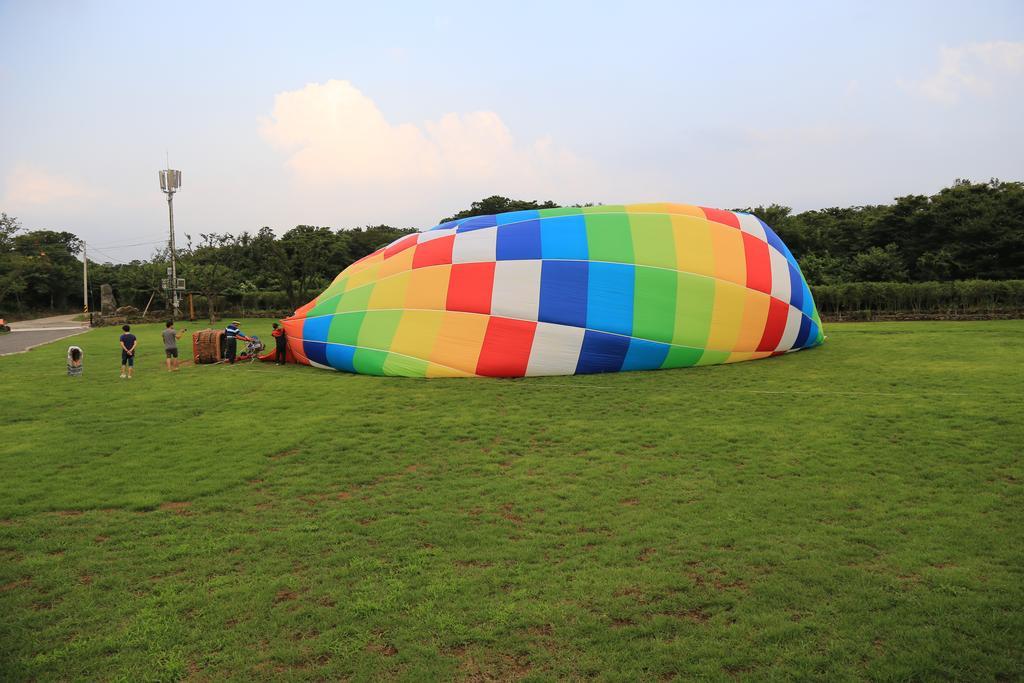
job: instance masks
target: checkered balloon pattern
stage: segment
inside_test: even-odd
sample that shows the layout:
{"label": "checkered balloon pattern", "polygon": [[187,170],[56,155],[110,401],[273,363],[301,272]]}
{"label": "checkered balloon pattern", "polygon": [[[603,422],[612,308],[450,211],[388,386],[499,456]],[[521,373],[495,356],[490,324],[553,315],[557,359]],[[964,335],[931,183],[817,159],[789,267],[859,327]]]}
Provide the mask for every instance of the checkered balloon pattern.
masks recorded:
{"label": "checkered balloon pattern", "polygon": [[687,205],[660,203],[521,211],[452,221],[402,238],[348,266],[322,294],[284,321],[290,353],[300,362],[324,368],[367,374],[417,377],[565,375],[710,365],[762,358],[816,346],[824,340],[820,318],[796,260],[774,231],[754,215]]}

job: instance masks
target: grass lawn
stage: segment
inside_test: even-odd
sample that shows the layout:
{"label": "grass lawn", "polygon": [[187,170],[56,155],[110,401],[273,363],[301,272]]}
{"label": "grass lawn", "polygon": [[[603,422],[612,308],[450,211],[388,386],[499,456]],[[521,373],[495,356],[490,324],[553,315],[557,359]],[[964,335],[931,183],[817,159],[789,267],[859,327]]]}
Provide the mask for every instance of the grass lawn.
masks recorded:
{"label": "grass lawn", "polygon": [[[784,357],[725,366],[639,373],[518,380],[420,380],[366,377],[266,364],[188,368],[173,376],[164,371],[158,326],[139,326],[140,358],[135,380],[118,379],[117,328],[99,329],[73,339],[86,350],[84,379],[64,377],[66,341],[0,360],[0,680],[113,680],[562,679],[900,679],[1018,680],[1024,672],[1024,321],[830,324],[825,346]],[[242,330],[269,337],[269,321],[247,321]]]}

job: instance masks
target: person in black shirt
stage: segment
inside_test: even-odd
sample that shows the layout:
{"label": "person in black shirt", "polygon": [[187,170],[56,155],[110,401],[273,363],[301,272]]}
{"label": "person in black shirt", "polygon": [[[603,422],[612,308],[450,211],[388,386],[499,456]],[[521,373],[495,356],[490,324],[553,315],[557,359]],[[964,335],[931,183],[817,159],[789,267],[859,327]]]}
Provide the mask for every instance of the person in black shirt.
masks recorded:
{"label": "person in black shirt", "polygon": [[272,334],[276,342],[275,351],[275,364],[285,365],[286,361],[286,337],[284,329],[280,327],[278,323],[276,322],[272,324],[273,331]]}
{"label": "person in black shirt", "polygon": [[134,361],[137,344],[137,339],[135,335],[130,333],[130,326],[126,324],[122,327],[123,333],[119,339],[122,357],[121,362],[121,378],[132,378],[134,373]]}

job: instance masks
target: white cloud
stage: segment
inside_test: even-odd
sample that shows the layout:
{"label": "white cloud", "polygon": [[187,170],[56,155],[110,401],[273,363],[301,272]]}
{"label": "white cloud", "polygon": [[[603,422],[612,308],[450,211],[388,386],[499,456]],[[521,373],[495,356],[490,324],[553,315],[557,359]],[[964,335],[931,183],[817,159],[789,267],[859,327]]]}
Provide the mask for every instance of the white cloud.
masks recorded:
{"label": "white cloud", "polygon": [[953,48],[943,47],[940,52],[940,65],[937,71],[927,78],[912,85],[914,89],[929,99],[946,104],[956,103],[965,94],[991,96],[1001,87],[1006,87],[1006,82],[1024,74],[1024,42],[995,41],[983,43],[975,43]]}
{"label": "white cloud", "polygon": [[492,111],[444,114],[438,120],[415,123],[390,123],[375,102],[347,81],[332,80],[322,84],[308,84],[303,89],[276,94],[271,118],[261,119],[261,133],[267,141],[289,154],[287,165],[304,184],[372,186],[399,182],[415,185],[457,184],[463,186],[487,185],[525,191],[546,186],[545,182],[581,175],[582,163],[571,153],[546,137],[521,145],[498,114]]}
{"label": "white cloud", "polygon": [[70,200],[79,200],[95,198],[98,193],[93,189],[82,183],[27,165],[18,165],[5,177],[5,190],[2,201],[3,205],[13,208],[29,205],[44,205],[60,203]]}

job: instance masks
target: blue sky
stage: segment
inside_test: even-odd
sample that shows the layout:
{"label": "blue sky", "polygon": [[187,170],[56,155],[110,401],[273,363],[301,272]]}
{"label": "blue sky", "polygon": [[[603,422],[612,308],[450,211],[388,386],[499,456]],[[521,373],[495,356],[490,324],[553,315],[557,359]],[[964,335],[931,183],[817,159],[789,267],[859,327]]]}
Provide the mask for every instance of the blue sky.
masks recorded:
{"label": "blue sky", "polygon": [[222,3],[35,2],[0,0],[0,210],[19,217],[27,228],[70,229],[119,260],[148,255],[151,245],[115,246],[162,239],[167,215],[155,178],[166,153],[185,178],[175,205],[179,234],[275,227],[279,232],[301,223],[349,227],[371,223],[424,227],[486,195],[608,203],[663,200],[729,207],[777,201],[801,209],[890,201],[895,195],[933,192],[958,177],[1020,179],[1024,176],[1024,2],[646,3]]}

